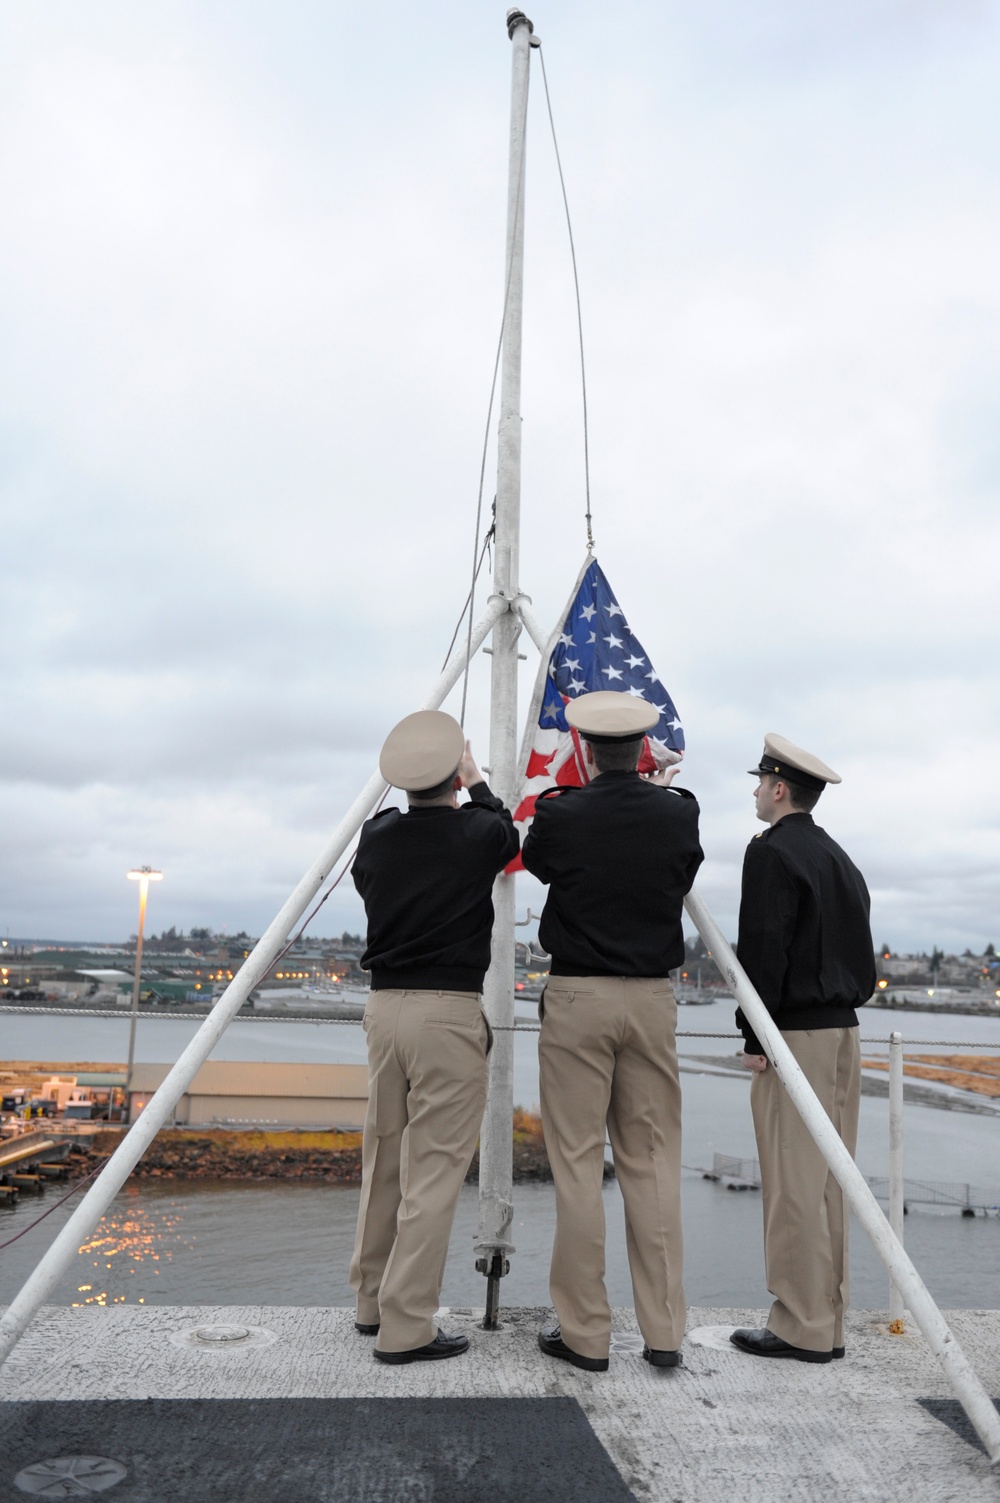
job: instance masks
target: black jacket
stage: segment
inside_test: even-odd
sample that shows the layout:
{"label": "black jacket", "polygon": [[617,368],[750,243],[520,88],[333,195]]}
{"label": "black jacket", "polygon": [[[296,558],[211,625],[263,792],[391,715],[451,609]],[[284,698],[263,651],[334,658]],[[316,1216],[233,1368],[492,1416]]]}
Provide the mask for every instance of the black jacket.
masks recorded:
{"label": "black jacket", "polygon": [[490,959],[493,921],[492,888],[496,875],[518,852],[518,838],[509,812],[483,781],[469,789],[471,802],[459,808],[435,807],[385,810],[364,824],[352,876],[365,905],[368,922],[367,947],[360,964],[371,971],[373,989],[455,990],[480,992]]}
{"label": "black jacket", "polygon": [[552,975],[664,976],[683,961],[685,952],[681,924],[682,903],[703,857],[698,837],[698,805],[690,792],[655,787],[633,772],[605,772],[584,788],[555,788],[541,793],[522,853],[524,867],[550,886],[539,930],[539,942],[552,955]]}
{"label": "black jacket", "polygon": [[[738,958],[771,1015],[783,1030],[857,1026],[856,1008],[871,999],[877,980],[869,921],[870,899],[863,876],[839,845],[804,812],[788,814],[749,843],[744,860],[738,943]],[[748,1053],[764,1053],[740,1008],[736,1015]]]}

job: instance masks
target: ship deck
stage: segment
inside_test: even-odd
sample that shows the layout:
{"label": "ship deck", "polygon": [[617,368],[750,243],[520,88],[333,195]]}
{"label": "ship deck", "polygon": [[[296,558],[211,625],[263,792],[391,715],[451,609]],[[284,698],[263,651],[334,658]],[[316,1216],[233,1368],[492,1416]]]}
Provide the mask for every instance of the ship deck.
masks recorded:
{"label": "ship deck", "polygon": [[[892,1337],[872,1312],[850,1313],[846,1359],[823,1366],[749,1358],[726,1339],[734,1325],[762,1325],[762,1311],[703,1309],[690,1311],[683,1369],[658,1371],[644,1362],[633,1311],[617,1310],[610,1372],[590,1375],[539,1353],[535,1333],[549,1312],[509,1309],[498,1333],[481,1330],[482,1311],[451,1310],[440,1317],[447,1329],[469,1331],[471,1353],[450,1361],[387,1367],[372,1360],[372,1340],[355,1334],[352,1311],[335,1307],[120,1307],[44,1308],[7,1362],[0,1405],[0,1498],[105,1496],[113,1503],[232,1503],[288,1497],[303,1503],[561,1503],[615,1503],[620,1500],[763,1503],[988,1500],[1000,1498],[1000,1470],[991,1468],[920,1333]],[[992,1395],[1000,1394],[1000,1311],[952,1311],[951,1326]]]}

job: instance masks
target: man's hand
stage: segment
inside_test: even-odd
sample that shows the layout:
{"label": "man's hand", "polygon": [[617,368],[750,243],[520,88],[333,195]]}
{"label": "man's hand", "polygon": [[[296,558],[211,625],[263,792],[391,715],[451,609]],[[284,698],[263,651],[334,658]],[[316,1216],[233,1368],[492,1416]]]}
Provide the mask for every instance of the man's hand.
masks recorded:
{"label": "man's hand", "polygon": [[656,772],[644,776],[644,781],[654,786],[663,787],[669,787],[680,768],[679,764],[665,768],[658,768]]}
{"label": "man's hand", "polygon": [[680,768],[683,754],[672,750],[652,736],[649,740],[649,749],[656,766],[656,771],[644,776],[644,780],[655,786],[669,787]]}
{"label": "man's hand", "polygon": [[753,1073],[762,1073],[768,1068],[768,1061],[766,1055],[750,1054],[744,1052],[741,1059],[741,1063],[743,1068]]}
{"label": "man's hand", "polygon": [[465,751],[458,767],[458,773],[463,788],[467,789],[476,784],[485,781],[473,758],[471,751],[471,743],[467,740],[465,744]]}

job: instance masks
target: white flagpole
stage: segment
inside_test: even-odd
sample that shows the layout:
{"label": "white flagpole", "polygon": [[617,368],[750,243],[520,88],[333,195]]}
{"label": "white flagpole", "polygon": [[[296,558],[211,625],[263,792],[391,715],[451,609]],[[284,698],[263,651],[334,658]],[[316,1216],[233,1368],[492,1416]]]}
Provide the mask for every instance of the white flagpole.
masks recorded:
{"label": "white flagpole", "polygon": [[[497,482],[494,596],[508,602],[508,611],[498,619],[492,638],[490,780],[493,791],[509,805],[515,792],[517,741],[517,643],[522,624],[515,608],[518,592],[521,438],[521,350],[523,279],[525,144],[532,22],[518,9],[507,13],[507,25],[512,44],[512,76],[505,287]],[[486,1329],[496,1327],[500,1279],[508,1270],[512,1213],[512,1159],[515,881],[501,873],[494,886],[495,919],[492,942],[492,962],[484,984],[484,1007],[494,1031],[487,1102],[480,1141],[479,1233],[476,1244],[477,1268],[487,1276]]]}

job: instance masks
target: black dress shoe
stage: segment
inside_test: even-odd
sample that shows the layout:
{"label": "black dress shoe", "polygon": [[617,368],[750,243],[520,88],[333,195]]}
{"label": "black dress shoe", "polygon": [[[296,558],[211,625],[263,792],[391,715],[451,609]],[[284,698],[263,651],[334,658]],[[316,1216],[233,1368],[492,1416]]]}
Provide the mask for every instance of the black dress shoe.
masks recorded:
{"label": "black dress shoe", "polygon": [[543,1328],[538,1334],[538,1343],[544,1354],[567,1361],[578,1368],[588,1371],[607,1371],[609,1367],[609,1358],[590,1358],[577,1353],[565,1344],[561,1337],[561,1329],[559,1324],[551,1327]]}
{"label": "black dress shoe", "polygon": [[730,1341],[740,1349],[753,1355],[776,1358],[783,1358],[812,1363],[824,1364],[830,1362],[834,1355],[832,1351],[820,1352],[796,1347],[786,1342],[767,1329],[738,1329],[730,1335]]}
{"label": "black dress shoe", "polygon": [[356,1321],[355,1328],[358,1333],[365,1336],[373,1336],[378,1334],[380,1327],[380,1323],[367,1324]]}
{"label": "black dress shoe", "polygon": [[652,1349],[644,1345],[642,1355],[645,1360],[655,1367],[667,1368],[676,1367],[683,1365],[683,1357],[680,1350]]}
{"label": "black dress shoe", "polygon": [[436,1336],[431,1342],[419,1348],[402,1351],[386,1351],[376,1348],[373,1353],[376,1359],[389,1364],[403,1364],[418,1361],[440,1360],[460,1355],[468,1350],[469,1340],[466,1335],[449,1335],[438,1329]]}

